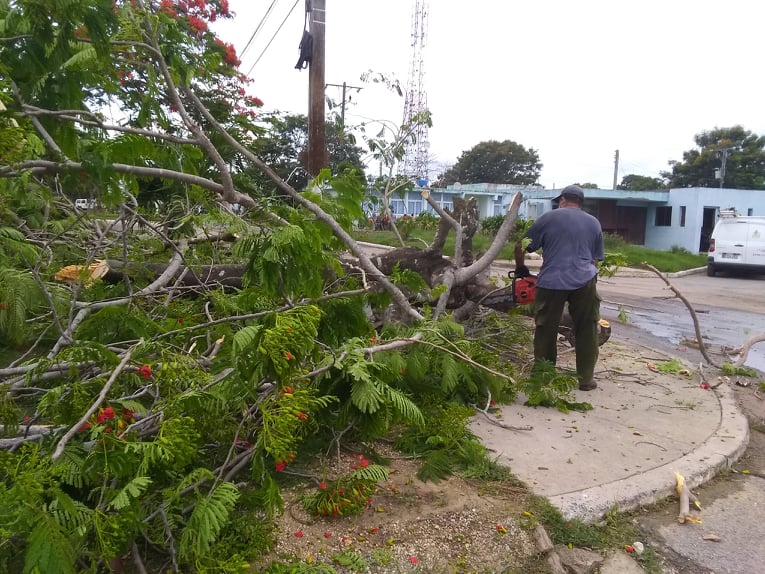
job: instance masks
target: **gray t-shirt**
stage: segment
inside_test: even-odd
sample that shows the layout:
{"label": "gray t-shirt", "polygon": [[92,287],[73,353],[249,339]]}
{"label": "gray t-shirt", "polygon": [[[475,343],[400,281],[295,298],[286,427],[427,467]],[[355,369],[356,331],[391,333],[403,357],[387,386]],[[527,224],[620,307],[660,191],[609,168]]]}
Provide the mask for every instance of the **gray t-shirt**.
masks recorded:
{"label": "gray t-shirt", "polygon": [[596,218],[578,208],[566,207],[544,213],[534,222],[525,235],[532,240],[526,251],[543,250],[543,264],[539,273],[537,285],[542,288],[560,290],[574,290],[583,286],[597,274],[598,270],[594,262],[604,259],[604,250],[601,224]]}

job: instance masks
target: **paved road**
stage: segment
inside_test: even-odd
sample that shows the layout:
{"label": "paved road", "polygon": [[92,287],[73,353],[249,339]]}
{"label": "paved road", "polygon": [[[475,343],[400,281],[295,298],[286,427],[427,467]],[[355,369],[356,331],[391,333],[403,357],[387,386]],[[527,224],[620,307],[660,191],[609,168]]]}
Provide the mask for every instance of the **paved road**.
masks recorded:
{"label": "paved road", "polygon": [[[613,278],[604,278],[599,281],[599,292],[603,300],[601,310],[603,317],[611,321],[613,330],[625,332],[647,344],[670,350],[691,351],[696,336],[692,316],[682,299],[657,275],[650,273],[638,276],[617,276]],[[670,277],[669,282],[689,303],[696,313],[702,337],[710,354],[720,354],[724,347],[740,347],[749,337],[765,333],[765,276],[735,277],[708,277],[704,274],[693,274],[680,277]],[[745,365],[765,372],[765,344],[761,343],[750,350]],[[627,324],[619,320],[626,317]]]}

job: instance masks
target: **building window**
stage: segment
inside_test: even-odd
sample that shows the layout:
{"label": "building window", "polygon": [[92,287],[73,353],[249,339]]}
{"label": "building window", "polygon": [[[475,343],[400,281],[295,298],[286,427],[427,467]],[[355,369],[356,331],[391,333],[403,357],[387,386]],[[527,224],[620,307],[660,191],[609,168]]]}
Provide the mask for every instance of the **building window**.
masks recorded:
{"label": "building window", "polygon": [[419,215],[422,211],[422,200],[409,200],[408,203],[408,214],[414,216]]}
{"label": "building window", "polygon": [[686,221],[686,206],[680,206],[680,227],[685,227]]}
{"label": "building window", "polygon": [[747,210],[747,214],[748,216],[752,216],[753,214],[753,208],[748,208]]}
{"label": "building window", "polygon": [[655,213],[655,226],[671,226],[672,214],[672,206],[663,206],[661,207],[657,207]]}
{"label": "building window", "polygon": [[389,206],[393,214],[397,215],[401,215],[405,213],[404,201],[399,199],[392,199]]}

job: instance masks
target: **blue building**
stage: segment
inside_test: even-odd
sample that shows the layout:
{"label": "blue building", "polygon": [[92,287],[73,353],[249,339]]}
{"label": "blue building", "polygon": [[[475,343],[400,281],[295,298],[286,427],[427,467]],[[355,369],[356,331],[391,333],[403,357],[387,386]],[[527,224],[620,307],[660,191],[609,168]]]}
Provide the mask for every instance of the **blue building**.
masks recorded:
{"label": "blue building", "polygon": [[[708,252],[709,239],[721,209],[734,209],[742,215],[765,215],[765,190],[745,190],[721,188],[676,188],[667,190],[634,191],[587,189],[584,209],[599,219],[604,232],[618,234],[630,243],[660,250],[668,250],[675,246],[691,252]],[[543,213],[557,207],[553,201],[560,193],[561,189],[543,189],[537,186],[524,186],[493,184],[454,184],[442,189],[429,189],[431,197],[443,207],[451,210],[454,197],[476,197],[480,218],[506,213],[514,194],[521,193],[524,197],[518,214],[525,219],[536,219]],[[391,208],[396,215],[406,214],[415,216],[424,211],[433,212],[418,189],[391,200]]]}

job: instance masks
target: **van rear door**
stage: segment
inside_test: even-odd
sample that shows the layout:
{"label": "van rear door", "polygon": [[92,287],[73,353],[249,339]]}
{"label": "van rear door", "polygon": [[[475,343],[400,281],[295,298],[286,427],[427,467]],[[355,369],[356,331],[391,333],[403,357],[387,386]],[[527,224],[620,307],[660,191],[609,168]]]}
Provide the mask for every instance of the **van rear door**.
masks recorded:
{"label": "van rear door", "polygon": [[749,265],[753,265],[765,267],[765,220],[749,220],[748,225],[746,243],[744,258],[745,263]]}
{"label": "van rear door", "polygon": [[714,262],[724,264],[728,263],[732,264],[743,262],[745,254],[745,250],[748,237],[748,222],[742,220],[737,218],[720,220],[713,234],[714,244]]}

